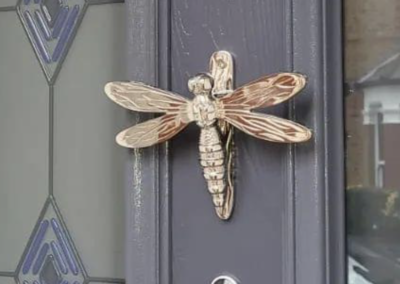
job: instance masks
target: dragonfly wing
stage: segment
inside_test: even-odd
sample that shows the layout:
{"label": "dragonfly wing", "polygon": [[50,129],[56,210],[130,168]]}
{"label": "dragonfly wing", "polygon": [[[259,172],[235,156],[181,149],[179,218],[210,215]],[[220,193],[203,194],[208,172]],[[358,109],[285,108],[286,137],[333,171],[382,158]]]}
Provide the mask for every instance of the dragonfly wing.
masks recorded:
{"label": "dragonfly wing", "polygon": [[252,113],[248,111],[235,111],[230,112],[226,112],[223,119],[244,132],[257,138],[273,142],[290,143],[296,143],[306,141],[311,138],[311,131],[307,128],[297,123],[284,119],[269,115],[257,113]]}
{"label": "dragonfly wing", "polygon": [[187,122],[182,121],[177,115],[171,114],[165,114],[163,116],[146,121],[147,122],[140,123],[121,132],[117,135],[116,140],[118,144],[124,147],[131,148],[141,148],[151,146],[155,144],[163,142],[171,138],[184,129],[187,124]]}
{"label": "dragonfly wing", "polygon": [[135,111],[144,112],[149,112],[173,114],[179,114],[183,120],[189,120],[188,115],[188,108],[187,106],[189,101],[183,97],[176,94],[140,83],[134,82],[110,82],[105,87],[105,92],[111,100],[125,108]]}
{"label": "dragonfly wing", "polygon": [[247,110],[266,107],[276,105],[291,98],[304,88],[306,81],[305,76],[295,73],[279,73],[262,77],[237,89],[230,94],[220,98],[220,100],[226,109],[247,109]]}

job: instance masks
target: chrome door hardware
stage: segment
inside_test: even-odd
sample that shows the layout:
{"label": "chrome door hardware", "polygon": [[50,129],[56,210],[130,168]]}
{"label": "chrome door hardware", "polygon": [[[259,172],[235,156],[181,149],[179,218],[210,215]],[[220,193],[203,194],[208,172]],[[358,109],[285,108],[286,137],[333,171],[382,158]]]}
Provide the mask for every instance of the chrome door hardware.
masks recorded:
{"label": "chrome door hardware", "polygon": [[239,284],[239,282],[233,278],[229,276],[220,276],[216,278],[215,278],[211,284]]}
{"label": "chrome door hardware", "polygon": [[170,139],[186,127],[190,122],[195,122],[201,128],[199,145],[200,155],[200,162],[207,185],[212,198],[217,215],[224,220],[229,219],[232,213],[234,200],[233,167],[233,126],[254,137],[268,141],[286,143],[296,143],[306,141],[311,138],[311,132],[308,128],[288,120],[265,114],[253,112],[250,110],[276,105],[289,99],[302,90],[306,83],[306,79],[303,75],[295,73],[279,73],[262,77],[235,90],[233,88],[233,62],[231,54],[225,51],[218,51],[211,56],[209,73],[202,73],[190,79],[188,83],[189,90],[195,95],[194,100],[189,100],[177,94],[159,89],[136,82],[110,82],[105,87],[105,91],[111,100],[128,109],[141,112],[163,113],[163,115],[127,129],[118,134],[116,138],[117,143],[124,147],[133,148],[147,147]]}

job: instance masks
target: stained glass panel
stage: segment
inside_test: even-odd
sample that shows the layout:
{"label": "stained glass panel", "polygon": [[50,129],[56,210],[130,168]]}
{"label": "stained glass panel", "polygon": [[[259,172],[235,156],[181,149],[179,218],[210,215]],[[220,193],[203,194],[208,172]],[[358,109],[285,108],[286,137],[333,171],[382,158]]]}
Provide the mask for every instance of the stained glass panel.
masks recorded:
{"label": "stained glass panel", "polygon": [[[87,282],[123,283],[123,278],[123,183],[123,162],[126,152],[115,145],[112,137],[123,125],[126,118],[104,95],[103,87],[106,82],[123,78],[124,6],[118,1],[99,1],[99,5],[89,5],[82,0],[19,0],[17,10],[1,9],[6,0],[0,4],[0,127],[0,225],[0,283],[10,284],[14,282],[13,277],[17,277],[19,284],[79,284]],[[80,26],[87,7],[89,13]]]}

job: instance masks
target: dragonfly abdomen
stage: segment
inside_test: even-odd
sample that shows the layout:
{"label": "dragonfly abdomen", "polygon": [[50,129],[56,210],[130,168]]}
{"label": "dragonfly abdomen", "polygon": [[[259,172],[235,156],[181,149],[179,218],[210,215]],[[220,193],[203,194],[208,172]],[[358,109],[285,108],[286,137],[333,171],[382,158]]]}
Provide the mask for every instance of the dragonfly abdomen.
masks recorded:
{"label": "dragonfly abdomen", "polygon": [[203,169],[203,174],[208,186],[208,190],[212,195],[214,206],[216,207],[217,213],[221,212],[225,202],[225,190],[226,186],[225,175],[225,159],[221,141],[217,128],[214,126],[203,128],[201,130],[199,147],[200,153],[200,162]]}

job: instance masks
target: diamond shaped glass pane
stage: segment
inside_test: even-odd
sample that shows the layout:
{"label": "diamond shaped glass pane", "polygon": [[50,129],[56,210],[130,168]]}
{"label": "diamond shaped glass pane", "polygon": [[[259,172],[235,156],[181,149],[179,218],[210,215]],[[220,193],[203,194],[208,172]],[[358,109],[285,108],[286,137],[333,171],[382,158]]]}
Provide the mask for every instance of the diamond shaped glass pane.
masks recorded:
{"label": "diamond shaped glass pane", "polygon": [[84,15],[85,9],[84,0],[40,0],[30,1],[20,0],[18,6],[19,15],[39,60],[49,82],[54,81],[55,77],[68,50],[69,45],[73,39],[76,30],[80,21],[79,18]]}
{"label": "diamond shaped glass pane", "polygon": [[85,277],[83,267],[77,254],[66,228],[63,223],[53,200],[50,197],[46,203],[45,208],[32,235],[18,267],[18,274],[19,282],[23,284],[78,284],[83,283]]}

